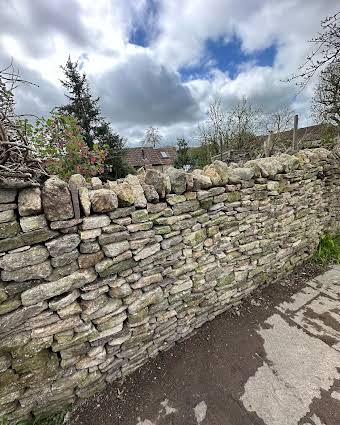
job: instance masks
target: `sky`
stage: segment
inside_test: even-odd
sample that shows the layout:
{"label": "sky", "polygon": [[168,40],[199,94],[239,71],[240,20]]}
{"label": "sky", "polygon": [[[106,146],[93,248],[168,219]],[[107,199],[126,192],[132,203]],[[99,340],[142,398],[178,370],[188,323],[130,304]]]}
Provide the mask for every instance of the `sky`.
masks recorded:
{"label": "sky", "polygon": [[337,12],[339,0],[97,0],[0,0],[0,68],[4,68],[12,60],[22,77],[38,85],[22,87],[17,93],[17,112],[47,116],[53,108],[66,102],[65,91],[60,82],[63,75],[60,66],[66,63],[68,56],[79,64],[88,77],[93,94],[100,97],[100,104],[103,114],[112,124],[113,129],[126,138],[130,146],[139,146],[148,126],[157,127],[163,137],[162,144],[176,144],[176,137],[186,137],[192,145],[196,143],[198,122],[205,121],[209,103],[219,97],[225,109],[229,109],[244,97],[269,113],[289,105],[299,116],[301,126],[311,124],[310,103],[313,92],[313,82],[302,92],[285,80],[296,71],[312,47],[308,41],[320,30],[320,19]]}

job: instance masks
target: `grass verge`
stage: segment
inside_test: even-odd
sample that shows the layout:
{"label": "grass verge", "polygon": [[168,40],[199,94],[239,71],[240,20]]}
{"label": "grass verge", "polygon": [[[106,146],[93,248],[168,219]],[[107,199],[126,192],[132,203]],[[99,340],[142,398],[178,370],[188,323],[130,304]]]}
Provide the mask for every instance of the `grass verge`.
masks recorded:
{"label": "grass verge", "polygon": [[317,249],[314,255],[314,259],[317,263],[326,264],[340,264],[340,235],[334,235],[327,232],[321,239]]}

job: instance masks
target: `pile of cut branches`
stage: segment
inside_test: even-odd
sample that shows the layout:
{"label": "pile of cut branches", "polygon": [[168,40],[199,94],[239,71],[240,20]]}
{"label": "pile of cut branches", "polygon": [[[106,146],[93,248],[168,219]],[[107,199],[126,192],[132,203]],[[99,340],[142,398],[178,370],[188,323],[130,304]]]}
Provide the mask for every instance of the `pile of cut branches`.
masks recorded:
{"label": "pile of cut branches", "polygon": [[29,144],[26,134],[24,121],[21,116],[17,115],[14,110],[14,90],[21,84],[32,84],[22,79],[11,64],[4,69],[0,70],[0,187],[17,188],[31,186],[38,186],[43,175],[46,175],[42,161],[38,158],[33,149]]}

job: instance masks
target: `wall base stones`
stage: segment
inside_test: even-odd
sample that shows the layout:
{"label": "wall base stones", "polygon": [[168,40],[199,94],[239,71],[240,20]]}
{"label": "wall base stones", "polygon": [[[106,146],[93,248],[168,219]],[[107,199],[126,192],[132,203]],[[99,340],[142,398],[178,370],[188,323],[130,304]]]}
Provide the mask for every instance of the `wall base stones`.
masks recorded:
{"label": "wall base stones", "polygon": [[122,181],[102,183],[97,177],[88,185],[80,175],[72,176],[69,185],[56,177],[50,178],[41,188],[25,189],[19,192],[0,188],[0,417],[5,416],[10,423],[60,409],[65,405],[87,397],[103,388],[105,384],[133,372],[151,357],[189,336],[194,330],[236,304],[256,288],[286,274],[313,254],[321,235],[328,230],[339,231],[340,195],[339,148],[330,151],[319,149],[300,151],[294,156],[285,155],[247,162],[243,168],[231,168],[219,161],[191,174],[176,170],[168,170],[166,175],[151,169],[145,175],[129,176]]}

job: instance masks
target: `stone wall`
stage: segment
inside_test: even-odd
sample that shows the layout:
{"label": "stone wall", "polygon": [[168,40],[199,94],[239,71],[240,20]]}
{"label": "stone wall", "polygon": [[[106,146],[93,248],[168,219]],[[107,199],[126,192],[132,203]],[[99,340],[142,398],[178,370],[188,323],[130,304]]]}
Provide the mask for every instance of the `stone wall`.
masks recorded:
{"label": "stone wall", "polygon": [[331,152],[324,149],[304,150],[293,156],[285,155],[247,162],[243,168],[230,168],[218,160],[203,170],[197,170],[190,174],[170,168],[165,175],[155,170],[148,170],[146,174],[104,184],[96,177],[88,185],[80,175],[74,175],[67,184],[56,177],[49,178],[42,186],[20,190],[0,189],[0,411],[11,423],[43,413],[53,411],[102,389],[108,383],[132,372],[157,353],[172,347],[175,342],[187,337],[197,328],[234,305],[260,285],[271,282],[290,271],[313,254],[321,234],[328,230],[337,231],[340,208],[340,150],[338,146]]}

